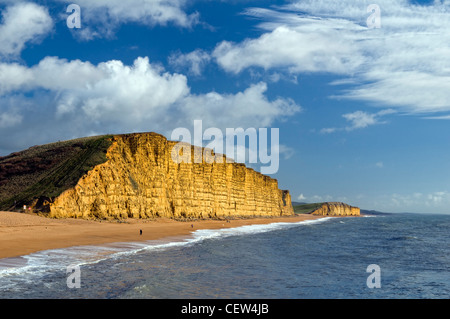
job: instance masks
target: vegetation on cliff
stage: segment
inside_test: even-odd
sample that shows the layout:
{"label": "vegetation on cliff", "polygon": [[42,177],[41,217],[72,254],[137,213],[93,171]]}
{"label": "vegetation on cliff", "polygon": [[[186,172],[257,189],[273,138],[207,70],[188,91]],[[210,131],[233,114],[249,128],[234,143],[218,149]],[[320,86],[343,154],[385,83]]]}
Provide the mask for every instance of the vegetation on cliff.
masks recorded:
{"label": "vegetation on cliff", "polygon": [[294,213],[299,214],[309,214],[311,213],[320,207],[321,207],[322,203],[303,203],[301,204],[293,205]]}
{"label": "vegetation on cliff", "polygon": [[[169,141],[162,135],[155,133],[137,133],[131,134],[95,137],[51,144],[32,148],[0,158],[0,183],[2,191],[0,195],[0,209],[7,210],[20,209],[23,204],[30,205],[36,212],[44,212],[48,217],[59,218],[73,217],[78,218],[112,219],[135,218],[151,218],[164,217],[178,219],[224,218],[293,215],[293,211],[289,191],[279,189],[277,180],[248,168],[244,164],[236,163],[195,161],[189,162],[175,162],[172,157],[172,149],[178,142]],[[192,146],[192,154],[195,154],[196,147]]]}
{"label": "vegetation on cliff", "polygon": [[293,206],[294,212],[297,214],[308,214],[326,216],[360,216],[360,209],[341,202],[323,202],[319,203],[298,204]]}
{"label": "vegetation on cliff", "polygon": [[82,176],[97,165],[107,161],[106,152],[111,144],[111,136],[95,136],[37,146],[34,146],[24,151],[13,153],[4,157],[0,157],[0,210],[17,210],[22,209],[23,205],[43,206],[46,201],[50,201],[69,188],[74,187]]}

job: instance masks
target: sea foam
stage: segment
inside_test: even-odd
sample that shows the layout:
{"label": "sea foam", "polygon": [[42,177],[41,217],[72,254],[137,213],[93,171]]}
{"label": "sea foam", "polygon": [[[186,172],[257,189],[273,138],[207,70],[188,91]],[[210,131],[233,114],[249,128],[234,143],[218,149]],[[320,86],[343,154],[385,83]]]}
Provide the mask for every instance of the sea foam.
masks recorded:
{"label": "sea foam", "polygon": [[131,255],[139,253],[146,253],[150,251],[156,251],[196,244],[205,240],[218,239],[231,236],[242,236],[279,230],[304,225],[310,225],[324,222],[332,218],[330,216],[318,219],[301,221],[293,223],[281,222],[265,224],[248,225],[228,228],[214,229],[202,229],[193,231],[192,236],[182,237],[171,237],[159,240],[154,240],[134,242],[119,242],[101,245],[93,245],[75,246],[67,248],[46,250],[19,257],[0,259],[0,281],[3,287],[7,286],[6,280],[19,277],[23,280],[36,280],[47,273],[57,271],[63,271],[70,265],[77,265],[79,266],[98,263],[107,259],[118,258],[125,255]]}

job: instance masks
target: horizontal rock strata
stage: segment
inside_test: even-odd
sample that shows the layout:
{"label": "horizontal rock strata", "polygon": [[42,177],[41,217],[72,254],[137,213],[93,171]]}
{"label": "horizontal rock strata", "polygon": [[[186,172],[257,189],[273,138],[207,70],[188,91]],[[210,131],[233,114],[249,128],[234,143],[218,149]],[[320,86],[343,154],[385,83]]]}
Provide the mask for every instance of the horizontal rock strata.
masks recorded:
{"label": "horizontal rock strata", "polygon": [[172,148],[178,142],[168,141],[164,136],[154,133],[141,133],[113,136],[111,145],[106,152],[107,161],[95,167],[84,175],[73,188],[66,190],[49,204],[48,216],[58,218],[66,217],[89,218],[147,218],[164,217],[180,219],[185,218],[221,218],[294,215],[289,192],[279,189],[277,180],[248,168],[244,164],[234,163],[210,163],[193,161],[199,148],[189,146],[193,155],[190,163],[178,163],[171,158]]}
{"label": "horizontal rock strata", "polygon": [[347,204],[339,202],[329,202],[321,204],[321,207],[313,211],[311,214],[315,215],[326,216],[359,216],[360,214],[360,208],[351,206]]}

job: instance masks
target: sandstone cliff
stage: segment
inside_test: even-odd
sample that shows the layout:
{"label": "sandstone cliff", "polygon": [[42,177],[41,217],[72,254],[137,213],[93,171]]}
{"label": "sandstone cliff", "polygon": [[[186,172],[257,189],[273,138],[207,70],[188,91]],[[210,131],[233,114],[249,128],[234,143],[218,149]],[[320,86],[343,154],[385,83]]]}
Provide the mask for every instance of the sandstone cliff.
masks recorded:
{"label": "sandstone cliff", "polygon": [[[180,218],[221,218],[294,215],[289,192],[278,189],[278,184],[276,180],[248,168],[244,164],[232,163],[208,163],[204,161],[200,163],[188,163],[175,163],[171,157],[171,151],[176,142],[169,141],[161,135],[154,133],[134,134],[111,136],[111,143],[106,153],[106,161],[96,166],[81,177],[76,184],[43,204],[49,217],[104,218],[152,218],[157,217]],[[191,147],[194,156],[196,147]]]}
{"label": "sandstone cliff", "polygon": [[359,216],[360,214],[360,208],[351,206],[347,204],[339,202],[327,202],[325,203],[324,203],[318,208],[311,213],[311,214],[315,215],[328,216]]}

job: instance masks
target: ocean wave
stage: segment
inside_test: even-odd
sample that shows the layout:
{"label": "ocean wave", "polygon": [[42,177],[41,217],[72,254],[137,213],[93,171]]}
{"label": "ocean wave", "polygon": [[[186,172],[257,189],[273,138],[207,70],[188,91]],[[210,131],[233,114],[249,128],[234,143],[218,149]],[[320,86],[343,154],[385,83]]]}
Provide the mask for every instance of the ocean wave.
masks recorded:
{"label": "ocean wave", "polygon": [[6,279],[20,277],[24,280],[29,281],[36,280],[47,273],[57,271],[66,271],[67,267],[75,265],[80,266],[98,263],[104,260],[145,252],[170,249],[170,248],[196,244],[206,240],[217,239],[232,236],[241,236],[267,232],[305,225],[310,225],[322,223],[333,218],[331,217],[326,217],[318,219],[309,220],[292,223],[282,222],[241,226],[229,228],[213,229],[203,229],[194,231],[191,236],[185,237],[173,237],[160,240],[155,240],[135,242],[118,242],[99,246],[95,245],[75,246],[67,248],[42,251],[19,257],[0,259],[0,282],[3,287],[7,286]]}
{"label": "ocean wave", "polygon": [[193,241],[202,241],[202,240],[233,236],[248,235],[279,230],[294,227],[301,225],[308,225],[321,223],[326,221],[332,219],[332,217],[325,217],[319,219],[302,221],[293,223],[281,222],[266,224],[248,225],[230,228],[214,229],[216,230],[206,229],[198,230],[193,233],[194,238]]}

